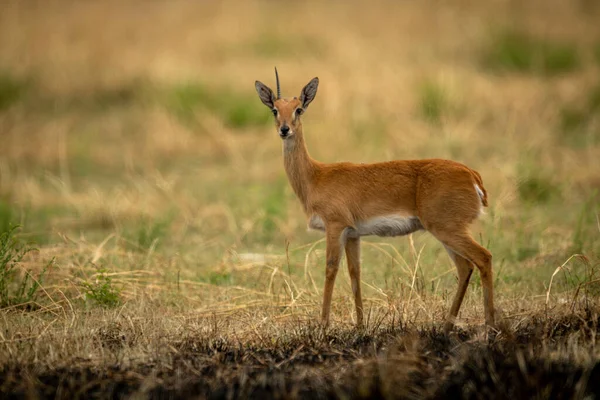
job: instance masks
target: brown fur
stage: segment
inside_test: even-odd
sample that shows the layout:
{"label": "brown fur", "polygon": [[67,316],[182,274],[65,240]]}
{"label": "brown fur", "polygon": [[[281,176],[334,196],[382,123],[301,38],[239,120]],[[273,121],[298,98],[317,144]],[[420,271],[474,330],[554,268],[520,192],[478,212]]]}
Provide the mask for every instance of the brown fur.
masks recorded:
{"label": "brown fur", "polygon": [[[348,239],[342,244],[347,229],[356,228],[357,221],[366,221],[372,218],[390,215],[411,216],[418,217],[423,227],[443,243],[457,267],[459,278],[459,288],[452,305],[445,329],[450,329],[459,311],[474,265],[480,270],[484,292],[485,319],[488,325],[494,325],[491,254],[472,239],[468,232],[468,227],[479,215],[481,206],[488,206],[487,195],[479,173],[458,162],[440,159],[402,160],[370,164],[337,163],[325,164],[312,159],[308,153],[304,140],[301,118],[296,111],[299,107],[305,109],[315,96],[318,83],[316,78],[304,88],[300,98],[276,99],[268,87],[260,82],[256,82],[258,94],[266,105],[277,110],[276,125],[281,135],[281,126],[289,126],[290,135],[284,138],[284,165],[290,184],[301,202],[308,217],[318,216],[324,222],[327,240],[327,261],[322,320],[324,325],[328,324],[332,291],[343,247],[345,247],[356,305],[358,325],[362,324],[363,318],[360,282],[359,239]],[[476,183],[484,194],[481,199],[475,189]]]}

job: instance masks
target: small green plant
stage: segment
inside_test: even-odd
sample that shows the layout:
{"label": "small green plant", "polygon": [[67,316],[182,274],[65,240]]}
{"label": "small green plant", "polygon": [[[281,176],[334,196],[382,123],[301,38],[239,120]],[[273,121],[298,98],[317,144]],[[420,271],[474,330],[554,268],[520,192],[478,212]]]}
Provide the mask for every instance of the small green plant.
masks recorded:
{"label": "small green plant", "polygon": [[419,107],[421,116],[427,121],[434,124],[439,124],[444,116],[449,112],[449,102],[445,91],[439,84],[429,81],[421,85],[420,92]]}
{"label": "small green plant", "polygon": [[121,290],[115,286],[111,278],[107,273],[106,269],[101,268],[95,276],[93,282],[88,281],[84,281],[81,285],[83,289],[85,300],[90,300],[96,304],[108,308],[113,308],[119,306],[121,302],[120,294]]}
{"label": "small green plant", "polygon": [[573,44],[564,42],[560,43],[530,36],[523,32],[516,30],[506,30],[493,36],[483,52],[483,62],[486,67],[492,70],[538,74],[550,76],[571,72],[580,66],[580,58],[576,48]]}
{"label": "small green plant", "polygon": [[15,236],[19,226],[11,226],[7,231],[0,233],[0,308],[21,305],[30,307],[35,301],[37,296],[37,292],[41,284],[46,271],[53,261],[46,265],[37,277],[38,278],[34,278],[32,272],[28,270],[24,270],[24,274],[21,276],[17,273],[21,262],[26,255],[36,249],[28,245],[21,244]]}

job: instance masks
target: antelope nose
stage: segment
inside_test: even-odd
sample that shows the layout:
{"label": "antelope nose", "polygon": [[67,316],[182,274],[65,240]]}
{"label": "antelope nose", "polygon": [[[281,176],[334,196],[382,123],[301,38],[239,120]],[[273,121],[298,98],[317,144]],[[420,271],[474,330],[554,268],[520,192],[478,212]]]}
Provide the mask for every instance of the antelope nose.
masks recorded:
{"label": "antelope nose", "polygon": [[289,134],[290,128],[286,125],[282,125],[280,129],[280,135],[281,137],[285,137]]}

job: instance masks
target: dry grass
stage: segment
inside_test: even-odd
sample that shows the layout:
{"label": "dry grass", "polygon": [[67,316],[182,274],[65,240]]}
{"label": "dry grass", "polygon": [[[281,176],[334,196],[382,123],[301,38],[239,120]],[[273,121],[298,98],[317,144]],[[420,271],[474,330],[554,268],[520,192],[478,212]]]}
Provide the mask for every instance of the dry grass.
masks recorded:
{"label": "dry grass", "polygon": [[[305,397],[316,391],[323,397],[437,397],[458,390],[466,397],[521,397],[584,397],[584,392],[597,393],[599,352],[597,348],[600,247],[600,64],[597,59],[600,8],[593,2],[409,2],[275,3],[266,1],[192,2],[68,2],[7,1],[0,8],[0,232],[14,222],[23,225],[18,238],[36,243],[39,250],[22,259],[12,287],[29,271],[34,278],[54,259],[33,302],[0,310],[0,393],[47,397],[129,394],[151,397],[210,395]],[[488,213],[472,231],[494,254],[496,297],[503,331],[486,338],[481,329],[483,315],[479,278],[475,273],[459,318],[459,333],[447,338],[437,331],[456,285],[454,268],[442,248],[425,233],[408,240],[367,239],[363,247],[363,287],[370,320],[366,332],[354,331],[350,286],[346,271],[339,276],[334,295],[333,328],[324,335],[316,326],[323,278],[324,244],[318,234],[306,232],[303,212],[287,183],[281,163],[280,142],[253,90],[254,80],[273,83],[273,65],[279,68],[284,95],[294,95],[316,74],[322,79],[319,93],[304,121],[309,152],[318,160],[366,162],[405,158],[443,157],[462,161],[480,172],[491,198]]]}
{"label": "dry grass", "polygon": [[13,325],[2,344],[9,357],[0,371],[2,392],[16,396],[71,397],[76,396],[167,398],[184,397],[321,398],[438,398],[457,396],[465,398],[581,398],[598,393],[599,364],[596,344],[599,322],[598,315],[582,309],[553,308],[549,317],[541,310],[527,312],[504,321],[504,332],[487,337],[479,328],[459,328],[450,336],[441,333],[439,326],[404,320],[393,313],[373,316],[365,331],[358,331],[348,324],[339,323],[326,332],[296,309],[261,306],[206,315],[164,308],[164,303],[141,302],[135,306],[127,305],[115,311],[78,313],[57,317],[47,324],[47,315],[10,316]]}

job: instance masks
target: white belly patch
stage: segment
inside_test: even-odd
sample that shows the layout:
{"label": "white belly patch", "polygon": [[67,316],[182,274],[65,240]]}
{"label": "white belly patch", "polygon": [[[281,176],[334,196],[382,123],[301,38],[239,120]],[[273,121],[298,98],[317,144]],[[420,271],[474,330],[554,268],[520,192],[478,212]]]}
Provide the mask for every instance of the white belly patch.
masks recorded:
{"label": "white belly patch", "polygon": [[372,218],[366,221],[360,221],[356,223],[356,229],[352,228],[349,228],[347,233],[348,237],[353,237],[373,235],[389,237],[406,235],[424,228],[418,218],[413,216],[409,217],[405,217],[397,215],[391,215]]}
{"label": "white belly patch", "polygon": [[[346,229],[346,236],[356,238],[362,236],[367,236],[372,235],[388,237],[406,235],[422,229],[424,229],[418,217],[412,216],[405,217],[398,215],[390,215],[386,216],[381,216],[372,218],[365,221],[357,221],[355,227]],[[309,221],[309,228],[324,231],[325,225],[322,219],[316,215],[312,215]]]}

